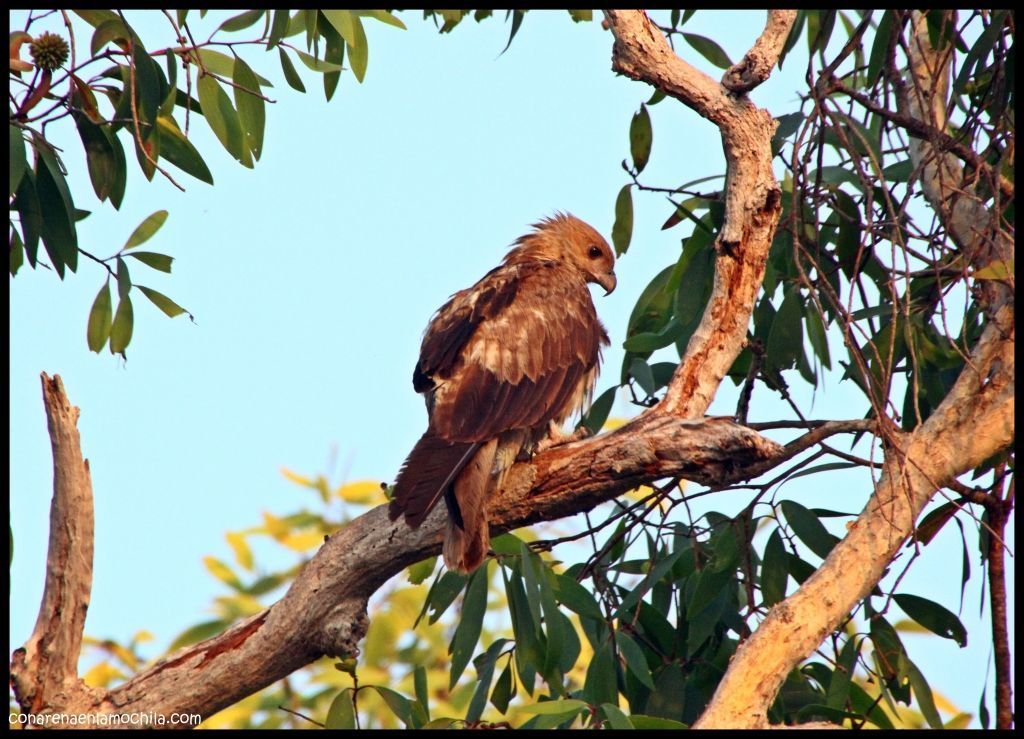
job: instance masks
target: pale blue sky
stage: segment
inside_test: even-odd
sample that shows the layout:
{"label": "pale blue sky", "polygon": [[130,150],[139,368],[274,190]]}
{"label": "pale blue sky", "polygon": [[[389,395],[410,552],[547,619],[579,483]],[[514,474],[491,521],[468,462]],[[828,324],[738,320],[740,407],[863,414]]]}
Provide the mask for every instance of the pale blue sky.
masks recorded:
{"label": "pale blue sky", "polygon": [[[154,632],[161,650],[186,626],[210,618],[204,610],[224,588],[205,572],[203,555],[233,560],[223,532],[260,523],[262,511],[285,514],[316,501],[280,475],[282,466],[310,476],[327,470],[332,447],[338,448],[334,478],[390,480],[425,425],[425,410],[410,381],[422,331],[431,314],[451,293],[472,283],[498,262],[511,242],[541,216],[567,209],[610,236],[615,196],[627,179],[618,162],[629,156],[628,121],[652,89],[610,72],[611,36],[596,23],[574,24],[566,13],[529,13],[509,51],[500,57],[509,29],[498,19],[464,24],[443,37],[413,12],[402,13],[408,32],[368,21],[369,67],[363,86],[345,72],[333,102],[325,103],[319,77],[302,69],[308,95],[285,86],[276,57],[250,46],[243,55],[257,72],[273,81],[263,157],[254,170],[243,169],[220,147],[201,118],[193,118],[193,137],[215,177],[214,188],[174,172],[188,191],[182,194],[159,177],[147,184],[129,154],[129,184],[121,211],[94,202],[77,136],[66,119],[48,132],[62,146],[77,206],[95,212],[78,226],[82,247],[105,256],[117,250],[140,220],[161,207],[171,211],[167,223],[146,248],[175,257],[170,277],[133,264],[133,280],[164,291],[196,317],[170,320],[141,298],[135,301],[136,328],[126,364],[106,353],[91,354],[85,344],[86,315],[104,274],[88,259],[60,285],[52,272],[25,268],[11,283],[11,517],[15,540],[11,593],[11,644],[21,644],[32,630],[41,594],[52,470],[38,373],[59,373],[82,416],[79,424],[97,498],[95,577],[86,633],[125,640],[141,627]],[[628,313],[651,276],[677,259],[686,226],[660,231],[670,209],[659,195],[636,196],[633,244],[617,268],[620,283],[613,296],[594,298],[612,339],[598,393],[617,379]],[[669,187],[724,170],[719,137],[714,127],[671,99],[651,108],[655,143],[644,181]],[[977,557],[962,616],[972,638],[966,650],[938,637],[908,637],[908,648],[931,682],[965,710],[975,712],[991,643],[975,597],[981,582]],[[959,600],[959,536],[950,525],[905,578],[904,591],[936,599],[955,611]],[[784,492],[808,505],[859,512],[869,493],[868,475],[838,473],[793,481]],[[736,60],[762,29],[763,12],[699,12],[686,29],[712,37]],[[804,42],[753,98],[776,116],[796,110],[804,73]],[[834,376],[812,401],[806,391],[800,403],[816,417],[860,417],[864,403],[855,389]],[[152,49],[165,45],[167,22],[152,11],[127,16]],[[786,408],[758,387],[750,420],[791,417]],[[746,502],[744,493],[727,493],[702,503],[728,514]],[[730,414],[735,407],[736,390],[726,381],[709,414]],[[637,410],[622,396],[612,414],[627,417]],[[719,77],[692,49],[683,51],[688,61]],[[12,27],[24,25],[24,13],[11,13]]]}

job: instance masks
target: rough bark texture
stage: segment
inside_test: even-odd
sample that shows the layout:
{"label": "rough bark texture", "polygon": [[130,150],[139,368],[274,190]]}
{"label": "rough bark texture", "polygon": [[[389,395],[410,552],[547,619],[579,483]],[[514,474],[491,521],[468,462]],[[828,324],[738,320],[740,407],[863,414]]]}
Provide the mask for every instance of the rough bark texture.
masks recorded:
{"label": "rough bark texture", "polygon": [[[607,23],[615,37],[612,68],[674,96],[720,127],[728,164],[726,216],[717,244],[716,275],[711,300],[661,404],[612,433],[552,448],[513,468],[490,510],[493,534],[583,511],[632,487],[680,476],[714,487],[761,474],[829,434],[863,427],[863,422],[829,424],[784,447],[726,419],[699,419],[742,347],[780,211],[780,192],[771,169],[770,139],[775,127],[769,114],[680,60],[641,11],[606,11]],[[57,423],[51,419],[56,475],[48,584],[35,634],[12,661],[12,682],[24,710],[212,714],[324,655],[354,654],[367,626],[366,601],[385,581],[408,565],[439,552],[445,513],[440,507],[416,530],[389,521],[385,505],[370,511],[334,534],[299,574],[284,598],[267,610],[206,641],[184,648],[111,691],[86,691],[74,674],[90,583],[92,528],[91,488],[73,425],[78,413],[65,411]],[[875,583],[935,489],[1013,439],[1013,295],[989,301],[991,320],[966,369],[943,404],[911,435],[891,433],[882,475],[867,507],[823,565],[795,594],[775,607],[755,634],[740,648],[699,726],[754,727],[766,725],[766,711],[787,673],[818,646],[824,636]],[[793,11],[776,11],[754,49],[735,72],[740,88],[767,73],[793,22]],[[56,379],[53,406],[70,408]]]}
{"label": "rough bark texture", "polygon": [[54,459],[54,490],[50,514],[50,533],[44,590],[38,618],[31,637],[12,657],[10,682],[19,703],[26,712],[37,713],[65,701],[79,701],[90,696],[90,692],[75,676],[91,589],[94,530],[92,487],[88,462],[82,456],[77,424],[79,409],[70,405],[59,376],[50,379],[44,372],[41,376],[44,402]]}
{"label": "rough bark texture", "polygon": [[[708,707],[694,728],[757,728],[767,726],[767,712],[787,674],[808,656],[880,579],[885,568],[912,531],[918,516],[938,490],[1014,441],[1014,331],[1012,290],[993,281],[982,296],[990,321],[953,389],[926,422],[909,434],[889,433],[882,474],[864,510],[816,573],[791,596],[774,608],[752,637],[740,647]],[[923,164],[922,183],[927,197],[976,270],[996,259],[1012,259],[1012,243],[964,179],[962,169],[952,154],[940,152],[926,140],[911,139],[911,152],[916,164]],[[909,75],[901,104],[911,115],[941,130],[946,126],[945,99],[948,86],[949,56],[931,48],[923,16],[915,13]]]}
{"label": "rough bark texture", "polygon": [[[332,536],[299,574],[282,601],[211,639],[182,649],[109,692],[84,688],[75,672],[90,578],[89,571],[59,566],[64,575],[61,592],[75,592],[74,601],[64,599],[58,611],[70,617],[53,619],[49,596],[45,599],[40,624],[26,648],[15,651],[11,673],[23,710],[74,713],[195,713],[206,717],[289,674],[321,656],[354,654],[368,624],[366,606],[369,596],[404,567],[439,552],[446,513],[438,507],[416,531],[388,519],[386,506],[380,506],[349,523]],[[490,513],[495,534],[540,521],[551,520],[586,510],[633,487],[668,477],[684,477],[710,485],[727,485],[785,461],[825,436],[863,427],[862,422],[827,424],[785,447],[727,419],[687,420],[650,412],[614,432],[553,448],[513,468]],[[87,474],[69,478],[62,474],[54,492],[62,514],[53,531],[75,531],[74,544],[91,551],[91,491]],[[74,427],[77,411],[65,413],[53,428],[55,454],[63,467],[85,469]],[[50,665],[40,664],[36,643],[61,645]],[[61,533],[51,541],[51,558],[68,548]],[[56,377],[55,407],[71,408]]]}
{"label": "rough bark texture", "polygon": [[[746,96],[737,96],[675,55],[662,34],[643,12],[608,10],[605,17],[615,38],[612,69],[632,78],[643,81],[676,98],[720,127],[727,164],[725,222],[715,244],[717,253],[713,292],[701,321],[690,340],[684,356],[659,407],[660,411],[684,417],[698,417],[706,411],[721,381],[743,347],[755,299],[762,282],[768,254],[781,210],[781,193],[771,166],[771,138],[777,124],[767,111],[757,108]],[[757,43],[758,55],[771,68],[795,18],[795,11],[777,11]],[[775,58],[764,56],[769,49],[777,49]]]}

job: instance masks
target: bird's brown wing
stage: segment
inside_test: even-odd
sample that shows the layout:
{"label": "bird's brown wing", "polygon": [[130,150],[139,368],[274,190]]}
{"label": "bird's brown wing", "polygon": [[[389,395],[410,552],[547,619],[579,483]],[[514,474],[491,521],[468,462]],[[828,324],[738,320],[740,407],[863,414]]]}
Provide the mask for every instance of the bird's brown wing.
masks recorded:
{"label": "bird's brown wing", "polygon": [[607,344],[607,336],[596,315],[585,281],[570,269],[556,262],[538,262],[498,267],[471,288],[458,293],[440,309],[425,333],[413,380],[416,390],[427,393],[431,419],[427,430],[408,457],[396,481],[390,515],[392,519],[403,513],[409,525],[418,526],[454,480],[466,499],[483,496],[487,486],[469,486],[458,477],[480,447],[503,432],[519,428],[538,429],[553,419],[562,420],[578,408],[597,368],[601,344]]}
{"label": "bird's brown wing", "polygon": [[[588,383],[599,360],[601,346],[608,338],[596,315],[586,284],[574,270],[556,262],[536,262],[499,268],[464,295],[446,312],[442,309],[425,336],[419,370],[433,382],[430,431],[451,442],[482,442],[513,428],[539,428],[553,419],[563,419],[581,404],[580,384]],[[460,339],[463,343],[457,352],[450,347]]]}

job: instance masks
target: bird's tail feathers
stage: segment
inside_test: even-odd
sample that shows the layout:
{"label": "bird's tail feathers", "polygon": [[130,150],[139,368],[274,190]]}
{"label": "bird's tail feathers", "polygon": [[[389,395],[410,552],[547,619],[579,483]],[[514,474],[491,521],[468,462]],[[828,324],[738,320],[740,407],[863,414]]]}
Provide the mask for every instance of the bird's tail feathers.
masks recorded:
{"label": "bird's tail feathers", "polygon": [[472,572],[484,561],[490,549],[490,536],[487,509],[488,498],[492,487],[492,473],[498,441],[496,437],[481,445],[471,460],[455,478],[446,499],[449,509],[448,521],[443,550],[443,557],[448,568],[463,573]]}
{"label": "bird's tail feathers", "polygon": [[427,431],[418,441],[403,464],[395,484],[389,510],[389,517],[392,521],[404,514],[406,523],[416,529],[432,510],[441,496],[470,461],[480,446],[479,442],[448,442]]}

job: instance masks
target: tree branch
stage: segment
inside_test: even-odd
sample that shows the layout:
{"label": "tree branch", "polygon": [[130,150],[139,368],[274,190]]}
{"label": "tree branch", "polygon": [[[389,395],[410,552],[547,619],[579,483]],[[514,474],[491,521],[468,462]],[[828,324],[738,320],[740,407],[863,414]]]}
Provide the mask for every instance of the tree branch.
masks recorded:
{"label": "tree branch", "polygon": [[[988,280],[983,297],[990,319],[954,386],[928,419],[909,434],[889,432],[882,474],[863,512],[817,571],[791,596],[775,606],[753,636],[740,646],[709,705],[693,728],[754,728],[767,726],[767,712],[786,676],[821,643],[824,636],[836,628],[851,609],[870,592],[913,529],[917,517],[938,490],[1014,441],[1014,350],[1013,295],[1008,286]],[[1009,259],[1013,248],[971,188],[965,186],[958,162],[927,141],[912,140],[911,154],[916,164],[924,163],[923,181],[926,195],[952,235],[977,268],[996,258]],[[903,100],[910,113],[937,127],[945,127],[945,102],[949,57],[931,48],[923,16],[916,14],[909,66],[909,81],[913,94]]]}
{"label": "tree branch", "polygon": [[[720,383],[742,349],[756,296],[762,283],[767,256],[781,210],[781,193],[771,166],[771,138],[777,125],[768,112],[758,108],[745,96],[736,95],[675,55],[663,36],[642,11],[609,10],[604,13],[615,40],[613,48],[613,70],[652,85],[687,105],[720,127],[727,164],[725,221],[714,246],[717,253],[713,291],[703,316],[659,406],[660,411],[684,417],[698,417],[706,411]],[[796,14],[774,15],[761,39],[758,53],[770,67],[777,60],[767,55],[780,34],[784,40]]]}
{"label": "tree branch", "polygon": [[71,406],[59,375],[52,379],[42,372],[41,380],[54,461],[54,490],[50,513],[50,533],[43,598],[33,633],[24,646],[12,654],[10,682],[19,703],[26,711],[35,713],[68,697],[79,701],[93,694],[77,677],[77,666],[91,590],[94,534],[93,496],[88,460],[83,460],[77,424],[80,409]]}
{"label": "tree branch", "polygon": [[[285,596],[270,608],[239,623],[218,636],[180,650],[110,691],[88,691],[73,679],[80,641],[68,640],[60,645],[61,671],[50,683],[63,686],[64,694],[19,688],[17,694],[23,708],[68,712],[149,713],[169,717],[174,713],[198,713],[205,718],[325,655],[354,655],[368,624],[365,606],[370,595],[405,567],[440,551],[446,514],[439,506],[417,530],[387,519],[387,506],[379,506],[346,525],[331,537],[298,575]],[[728,484],[790,458],[799,440],[785,447],[725,418],[686,420],[650,411],[614,432],[552,448],[510,471],[505,487],[493,500],[489,514],[494,534],[584,511],[635,487],[665,478],[684,477],[710,485]],[[47,608],[39,623],[80,614],[71,631],[80,639],[89,575],[62,561],[50,564],[51,577],[61,572],[61,588],[47,588],[47,592],[76,593],[83,607],[70,607],[66,598],[57,609]],[[31,643],[15,653],[12,669],[18,685],[31,686],[34,677],[44,673],[30,657],[41,652]],[[90,527],[76,529],[71,544],[91,551],[91,517],[74,508],[73,522],[89,521]],[[818,437],[862,427],[863,421],[828,423],[808,433]],[[54,536],[62,541],[68,529],[63,518],[53,521]],[[72,485],[61,483],[60,490],[83,490],[81,480]],[[65,446],[54,444],[64,469]],[[51,547],[51,552],[63,552],[69,543]]]}
{"label": "tree branch", "polygon": [[769,77],[773,67],[778,60],[796,17],[796,11],[773,9],[769,11],[764,31],[741,61],[726,71],[722,79],[722,85],[735,94],[745,94],[759,85]]}

